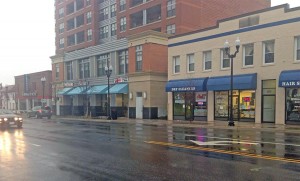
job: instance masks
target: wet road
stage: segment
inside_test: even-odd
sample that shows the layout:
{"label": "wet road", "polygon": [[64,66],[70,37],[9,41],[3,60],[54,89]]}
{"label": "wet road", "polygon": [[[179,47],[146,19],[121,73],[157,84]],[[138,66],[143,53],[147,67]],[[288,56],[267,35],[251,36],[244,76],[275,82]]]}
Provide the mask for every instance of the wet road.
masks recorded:
{"label": "wet road", "polygon": [[24,129],[11,129],[4,131],[0,131],[0,180],[6,181],[25,180],[33,181],[38,180],[62,180],[66,181],[87,180],[197,180],[300,180],[300,134],[293,133],[245,130],[232,130],[178,127],[164,124],[160,125],[146,124],[135,122],[130,124],[90,122],[69,120],[25,119]]}

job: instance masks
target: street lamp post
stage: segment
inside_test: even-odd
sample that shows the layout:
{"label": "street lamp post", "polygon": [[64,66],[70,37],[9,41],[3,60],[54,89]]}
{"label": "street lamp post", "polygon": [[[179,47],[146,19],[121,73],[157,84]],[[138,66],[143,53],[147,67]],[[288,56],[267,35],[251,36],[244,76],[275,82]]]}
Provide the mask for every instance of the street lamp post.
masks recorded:
{"label": "street lamp post", "polygon": [[88,91],[89,81],[85,80],[85,92],[86,106],[86,117],[90,116],[89,115],[89,103],[88,93],[87,89]]}
{"label": "street lamp post", "polygon": [[45,96],[45,85],[46,79],[47,78],[43,77],[41,79],[43,91],[43,95],[41,96],[43,96],[42,107],[44,102]]}
{"label": "street lamp post", "polygon": [[107,113],[108,119],[111,119],[111,115],[110,104],[110,82],[109,80],[112,73],[112,68],[111,64],[109,67],[109,61],[107,61],[107,66],[105,68],[105,72],[107,76],[108,86],[108,92],[107,96],[108,106]]}
{"label": "street lamp post", "polygon": [[229,42],[226,40],[225,44],[224,42],[224,47],[226,55],[230,58],[231,75],[230,80],[230,94],[231,98],[230,105],[230,113],[229,117],[228,126],[235,126],[235,124],[233,118],[233,57],[234,59],[239,51],[240,45],[240,41],[238,37],[236,41],[235,40],[236,51],[232,54],[230,54],[229,46]]}

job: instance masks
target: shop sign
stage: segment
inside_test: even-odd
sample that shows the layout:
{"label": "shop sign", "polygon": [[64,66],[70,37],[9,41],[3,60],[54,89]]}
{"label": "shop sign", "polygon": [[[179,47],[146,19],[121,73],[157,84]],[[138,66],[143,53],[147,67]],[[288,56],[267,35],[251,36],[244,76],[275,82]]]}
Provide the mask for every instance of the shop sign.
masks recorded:
{"label": "shop sign", "polygon": [[37,93],[35,92],[32,92],[28,93],[23,93],[23,96],[37,96]]}
{"label": "shop sign", "polygon": [[287,87],[300,86],[300,81],[284,81],[281,83],[282,87]]}
{"label": "shop sign", "polygon": [[64,85],[64,87],[73,87],[74,85],[74,83],[72,82],[65,82]]}
{"label": "shop sign", "polygon": [[172,88],[171,90],[172,92],[181,91],[195,91],[196,89],[196,87],[183,87],[179,88]]}
{"label": "shop sign", "polygon": [[195,94],[196,102],[206,102],[206,93],[197,93]]}
{"label": "shop sign", "polygon": [[128,78],[126,77],[119,77],[114,79],[114,83],[117,83],[128,82]]}

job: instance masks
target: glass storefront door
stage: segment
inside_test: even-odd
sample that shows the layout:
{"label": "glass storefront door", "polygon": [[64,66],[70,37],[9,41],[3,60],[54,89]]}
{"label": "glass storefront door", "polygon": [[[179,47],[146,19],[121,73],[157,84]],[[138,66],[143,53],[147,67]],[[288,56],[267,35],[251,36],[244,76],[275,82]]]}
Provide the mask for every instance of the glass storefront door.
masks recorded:
{"label": "glass storefront door", "polygon": [[263,122],[274,123],[275,123],[275,96],[263,96]]}

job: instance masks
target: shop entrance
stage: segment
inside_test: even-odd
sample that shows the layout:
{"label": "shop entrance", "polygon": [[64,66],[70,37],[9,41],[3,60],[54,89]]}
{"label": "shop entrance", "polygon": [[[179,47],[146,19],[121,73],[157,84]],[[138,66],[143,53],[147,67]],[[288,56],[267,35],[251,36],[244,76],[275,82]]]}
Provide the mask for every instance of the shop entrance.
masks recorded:
{"label": "shop entrance", "polygon": [[271,123],[275,123],[275,96],[263,96],[263,122]]}
{"label": "shop entrance", "polygon": [[239,96],[237,95],[233,95],[233,119],[235,120],[239,120]]}

